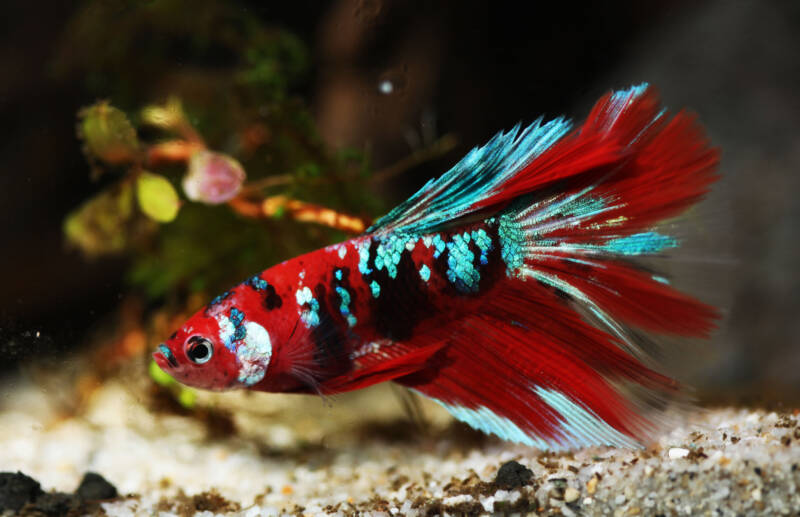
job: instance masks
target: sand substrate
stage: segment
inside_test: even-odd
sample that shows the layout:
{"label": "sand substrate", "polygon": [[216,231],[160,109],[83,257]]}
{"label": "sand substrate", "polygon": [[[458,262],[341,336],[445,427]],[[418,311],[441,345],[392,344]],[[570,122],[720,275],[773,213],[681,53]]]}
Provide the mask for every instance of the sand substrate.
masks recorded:
{"label": "sand substrate", "polygon": [[795,410],[782,413],[726,408],[698,412],[666,432],[645,451],[593,448],[562,454],[552,454],[488,438],[451,421],[437,406],[422,404],[427,423],[421,428],[403,415],[400,400],[387,386],[323,402],[311,397],[256,395],[209,395],[198,402],[228,409],[205,419],[155,410],[151,395],[141,393],[122,382],[110,382],[98,389],[80,411],[66,411],[58,394],[21,380],[3,387],[0,411],[0,471],[24,473],[39,482],[43,490],[73,493],[86,472],[97,472],[115,486],[121,497],[90,507],[92,513],[121,516],[136,515],[443,515],[519,514],[554,515],[800,515],[800,424]]}

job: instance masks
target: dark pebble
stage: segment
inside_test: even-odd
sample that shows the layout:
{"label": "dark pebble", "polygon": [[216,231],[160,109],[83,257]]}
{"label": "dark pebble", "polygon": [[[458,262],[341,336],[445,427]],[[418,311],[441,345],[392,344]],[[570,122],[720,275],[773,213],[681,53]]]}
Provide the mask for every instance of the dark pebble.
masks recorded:
{"label": "dark pebble", "polygon": [[0,512],[7,510],[19,511],[25,504],[32,501],[43,493],[39,483],[33,479],[21,473],[2,472],[0,475]]}
{"label": "dark pebble", "polygon": [[40,495],[28,508],[33,512],[37,512],[49,516],[63,516],[71,513],[81,513],[82,505],[81,501],[76,495],[54,492]]}
{"label": "dark pebble", "polygon": [[496,486],[508,489],[517,488],[529,484],[533,475],[532,471],[518,462],[512,460],[502,465],[498,471],[494,483]]}
{"label": "dark pebble", "polygon": [[93,472],[87,472],[84,476],[79,486],[76,491],[76,495],[85,500],[91,501],[113,499],[118,496],[117,489],[100,475]]}

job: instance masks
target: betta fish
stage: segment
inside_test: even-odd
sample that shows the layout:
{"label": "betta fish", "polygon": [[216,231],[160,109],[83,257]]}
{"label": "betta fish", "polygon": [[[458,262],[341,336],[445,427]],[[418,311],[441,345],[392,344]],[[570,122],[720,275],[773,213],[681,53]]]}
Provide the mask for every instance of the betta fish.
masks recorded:
{"label": "betta fish", "polygon": [[646,345],[652,335],[708,338],[718,317],[716,309],[674,289],[667,279],[635,262],[676,248],[678,240],[662,232],[663,222],[679,215],[702,198],[716,179],[719,156],[693,114],[662,109],[656,90],[645,84],[603,95],[580,126],[560,117],[499,133],[377,221],[363,235],[274,265],[213,299],[156,349],[154,358],[161,368],[185,385],[214,390],[243,389],[282,393],[335,394],[391,380],[439,403],[456,418],[479,430],[549,451],[593,445],[640,447],[657,428],[659,413],[682,392],[680,384],[658,371]]}

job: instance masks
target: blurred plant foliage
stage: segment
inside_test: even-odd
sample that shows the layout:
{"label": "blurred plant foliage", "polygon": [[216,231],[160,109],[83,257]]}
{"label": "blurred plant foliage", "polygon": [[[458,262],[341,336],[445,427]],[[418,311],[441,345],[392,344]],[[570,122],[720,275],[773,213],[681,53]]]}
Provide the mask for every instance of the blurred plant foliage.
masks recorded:
{"label": "blurred plant foliage", "polygon": [[153,298],[196,291],[216,292],[285,258],[346,237],[340,229],[298,222],[286,208],[294,205],[267,200],[301,199],[306,221],[313,221],[313,209],[359,214],[369,218],[385,208],[363,188],[363,178],[370,172],[367,156],[355,150],[332,151],[320,139],[304,102],[296,93],[308,71],[308,54],[301,40],[286,31],[268,27],[238,3],[201,0],[191,3],[169,0],[147,2],[88,0],[66,27],[61,54],[53,64],[54,75],[83,77],[88,95],[112,97],[83,108],[78,115],[78,133],[99,190],[66,218],[63,228],[68,241],[89,256],[124,253],[130,257],[129,281]]}

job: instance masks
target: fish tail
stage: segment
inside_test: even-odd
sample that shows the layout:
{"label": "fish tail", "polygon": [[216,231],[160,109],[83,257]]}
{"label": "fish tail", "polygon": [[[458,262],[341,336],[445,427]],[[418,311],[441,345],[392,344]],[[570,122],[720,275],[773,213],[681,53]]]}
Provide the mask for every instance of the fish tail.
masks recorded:
{"label": "fish tail", "polygon": [[[516,205],[499,216],[499,231],[509,275],[524,280],[535,280],[572,299],[634,352],[636,348],[623,329],[632,326],[657,333],[693,337],[708,337],[718,316],[715,309],[675,290],[664,277],[647,272],[634,259],[667,253],[680,245],[679,240],[661,231],[658,226],[664,220],[678,215],[705,195],[717,177],[718,151],[710,146],[702,128],[691,114],[681,112],[673,116],[660,106],[653,88],[636,87],[602,97],[580,128],[551,149],[512,178],[504,195],[517,197]],[[595,161],[587,168],[577,166],[587,161],[580,156],[606,156],[610,149],[615,159]],[[535,183],[534,189],[518,196],[513,191]],[[558,177],[555,183],[541,184],[542,177]]]}
{"label": "fish tail", "polygon": [[[482,309],[442,328],[440,339],[450,344],[432,357],[427,367],[397,381],[438,401],[459,419],[476,428],[522,443],[555,450],[588,445],[639,446],[659,425],[658,413],[681,393],[677,383],[656,371],[644,333],[706,338],[716,326],[717,310],[671,287],[667,280],[638,266],[635,259],[667,253],[680,242],[658,228],[665,219],[675,217],[702,198],[715,180],[719,157],[693,115],[682,111],[673,115],[661,107],[655,89],[642,85],[601,97],[582,126],[570,131],[563,120],[504,135],[461,163],[466,168],[491,158],[494,167],[478,172],[451,171],[410,200],[402,213],[390,213],[376,230],[402,227],[431,229],[480,213],[495,227],[506,275],[487,296]],[[450,202],[445,210],[440,203],[449,195]]]}

